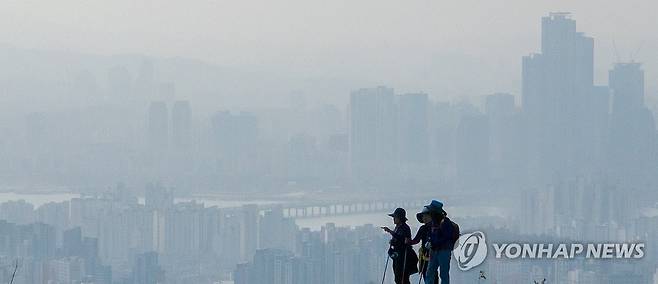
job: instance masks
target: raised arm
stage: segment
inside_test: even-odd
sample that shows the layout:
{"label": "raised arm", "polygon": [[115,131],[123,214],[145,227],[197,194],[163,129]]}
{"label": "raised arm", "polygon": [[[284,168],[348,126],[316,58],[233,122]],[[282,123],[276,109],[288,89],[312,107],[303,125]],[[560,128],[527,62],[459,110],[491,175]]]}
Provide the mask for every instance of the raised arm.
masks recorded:
{"label": "raised arm", "polygon": [[417,232],[415,237],[408,242],[408,244],[413,245],[415,245],[422,241],[426,236],[427,234],[427,226],[423,225],[424,226],[421,226]]}

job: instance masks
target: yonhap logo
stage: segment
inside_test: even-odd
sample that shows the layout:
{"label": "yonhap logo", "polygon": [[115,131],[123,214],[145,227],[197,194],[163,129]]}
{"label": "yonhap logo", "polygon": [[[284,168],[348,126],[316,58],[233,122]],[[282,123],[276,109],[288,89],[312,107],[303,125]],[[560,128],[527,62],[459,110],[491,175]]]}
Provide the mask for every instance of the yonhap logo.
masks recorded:
{"label": "yonhap logo", "polygon": [[[642,259],[645,255],[645,244],[640,242],[638,243],[517,243],[497,243],[493,242],[492,247],[495,253],[495,259],[572,259],[581,256],[587,259]],[[463,271],[467,271],[483,263],[487,256],[488,252],[488,245],[484,233],[480,231],[476,231],[471,233],[461,235],[455,244],[453,252],[459,269]]]}
{"label": "yonhap logo", "polygon": [[477,231],[468,234],[464,234],[460,236],[452,253],[456,256],[457,263],[460,270],[465,271],[469,270],[483,263],[487,255],[487,247],[485,235],[481,231]]}

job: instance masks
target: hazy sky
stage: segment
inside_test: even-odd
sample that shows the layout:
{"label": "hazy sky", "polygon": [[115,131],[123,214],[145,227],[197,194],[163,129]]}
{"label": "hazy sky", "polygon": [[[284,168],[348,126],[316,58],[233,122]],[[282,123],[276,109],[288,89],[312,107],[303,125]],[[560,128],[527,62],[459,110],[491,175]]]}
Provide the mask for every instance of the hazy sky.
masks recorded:
{"label": "hazy sky", "polygon": [[657,90],[656,74],[658,69],[658,4],[653,0],[606,1],[542,0],[479,1],[471,0],[450,1],[438,0],[315,0],[237,1],[107,0],[64,0],[50,1],[0,0],[0,42],[18,47],[44,49],[61,49],[100,54],[135,53],[167,57],[182,57],[200,59],[221,65],[280,72],[293,75],[329,78],[357,78],[357,82],[386,84],[403,91],[425,90],[435,95],[480,95],[497,91],[510,91],[518,94],[520,75],[520,56],[539,50],[540,18],[551,11],[568,11],[573,13],[579,28],[596,39],[596,82],[607,82],[607,71],[614,59],[613,39],[622,59],[626,60],[641,47],[634,59],[646,62],[647,84],[650,90]]}

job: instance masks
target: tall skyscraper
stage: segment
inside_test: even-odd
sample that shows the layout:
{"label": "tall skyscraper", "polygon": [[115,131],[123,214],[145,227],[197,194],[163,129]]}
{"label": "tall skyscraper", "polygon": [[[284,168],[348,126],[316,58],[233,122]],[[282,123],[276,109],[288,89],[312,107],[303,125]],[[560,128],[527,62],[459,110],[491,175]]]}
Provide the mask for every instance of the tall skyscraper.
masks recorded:
{"label": "tall skyscraper", "polygon": [[633,111],[636,111],[645,107],[644,100],[645,93],[644,86],[644,72],[641,67],[641,63],[630,62],[632,63],[619,63],[615,64],[613,69],[609,71],[609,85],[613,92],[613,113],[621,113]]}
{"label": "tall skyscraper", "polygon": [[617,63],[609,73],[609,83],[613,96],[612,112],[610,119],[609,167],[610,173],[621,185],[636,185],[641,184],[654,176],[656,156],[656,130],[653,116],[644,103],[644,72],[639,63]]}
{"label": "tall skyscraper", "polygon": [[370,180],[374,178],[390,176],[395,172],[397,156],[396,114],[394,93],[393,89],[381,86],[374,88],[357,90],[351,93],[349,109],[350,113],[350,163],[353,176],[360,180]]}
{"label": "tall skyscraper", "polygon": [[591,95],[594,91],[593,80],[593,39],[576,30],[576,23],[568,13],[553,13],[542,19],[542,34],[541,53],[523,57],[523,70],[522,103],[524,114],[528,124],[529,164],[532,177],[543,180],[583,174],[584,149],[592,142],[582,136],[583,122],[588,114]]}

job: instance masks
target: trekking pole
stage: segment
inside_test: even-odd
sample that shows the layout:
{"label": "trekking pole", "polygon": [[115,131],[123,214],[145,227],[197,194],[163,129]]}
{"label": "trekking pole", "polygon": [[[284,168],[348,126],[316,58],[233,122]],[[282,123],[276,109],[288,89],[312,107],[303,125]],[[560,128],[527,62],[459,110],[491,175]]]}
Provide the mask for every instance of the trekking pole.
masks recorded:
{"label": "trekking pole", "polygon": [[424,277],[426,280],[425,273],[427,273],[428,268],[429,260],[425,260],[426,257],[429,257],[429,253],[425,253],[425,251],[424,250],[419,253],[420,257],[419,256],[421,263],[421,269],[419,280],[419,284],[421,284],[421,282],[423,279]]}
{"label": "trekking pole", "polygon": [[423,262],[424,262],[423,258],[422,253],[420,254],[420,258],[419,265],[420,263],[419,279],[418,284],[421,284],[424,274],[423,267],[424,269],[424,265]]}
{"label": "trekking pole", "polygon": [[387,257],[384,271],[382,279],[382,282],[380,283],[384,284],[386,274],[389,261],[390,257],[387,253]]}

